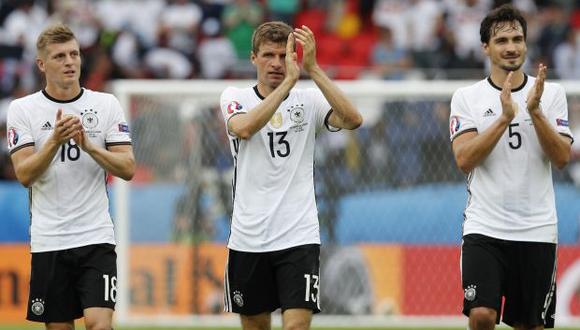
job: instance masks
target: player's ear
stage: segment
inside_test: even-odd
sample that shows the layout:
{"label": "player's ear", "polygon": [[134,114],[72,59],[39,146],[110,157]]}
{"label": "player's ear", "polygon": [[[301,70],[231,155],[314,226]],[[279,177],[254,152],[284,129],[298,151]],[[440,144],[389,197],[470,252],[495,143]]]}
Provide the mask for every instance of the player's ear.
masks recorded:
{"label": "player's ear", "polygon": [[487,43],[482,43],[481,48],[482,46],[482,49],[487,56],[489,56],[489,44]]}
{"label": "player's ear", "polygon": [[254,66],[256,65],[255,61],[257,56],[253,51],[251,51],[251,55],[250,57],[251,61]]}
{"label": "player's ear", "polygon": [[36,59],[36,63],[39,70],[44,73],[45,72],[44,61],[42,58],[38,57]]}

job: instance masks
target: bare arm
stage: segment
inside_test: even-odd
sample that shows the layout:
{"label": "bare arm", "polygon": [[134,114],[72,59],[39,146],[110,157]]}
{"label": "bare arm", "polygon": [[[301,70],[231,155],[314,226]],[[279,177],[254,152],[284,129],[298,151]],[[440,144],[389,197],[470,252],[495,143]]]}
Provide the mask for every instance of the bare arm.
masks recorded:
{"label": "bare arm", "polygon": [[294,49],[294,39],[292,34],[290,34],[287,41],[285,62],[286,66],[286,75],[281,84],[277,87],[257,106],[247,113],[238,114],[230,118],[227,123],[230,132],[243,139],[248,139],[265,126],[289,92],[295,85],[299,77],[299,68],[297,62],[297,55]]}
{"label": "bare arm", "polygon": [[302,28],[296,28],[294,34],[298,42],[303,48],[303,62],[304,68],[321,91],[331,106],[333,110],[328,120],[329,124],[334,127],[349,129],[356,129],[361,125],[363,120],[361,115],[357,110],[352,103],[340,89],[335,85],[318,65],[316,61],[316,45],[313,32],[307,27],[303,25]]}
{"label": "bare arm", "polygon": [[121,178],[125,180],[131,180],[135,172],[135,161],[132,146],[130,145],[123,145],[111,146],[106,149],[94,144],[87,138],[86,133],[83,131],[77,134],[74,138],[76,143],[80,146],[82,150],[88,153],[104,170],[113,175]]}
{"label": "bare arm", "polygon": [[13,163],[16,176],[19,182],[26,187],[30,187],[39,177],[43,175],[50,165],[61,145],[67,142],[76,135],[81,126],[80,121],[77,117],[71,116],[66,116],[63,118],[61,108],[57,112],[55,126],[52,134],[43,146],[36,152],[32,146],[21,149],[15,152],[10,156]]}
{"label": "bare arm", "polygon": [[547,119],[543,114],[540,108],[540,101],[543,91],[546,74],[546,66],[540,63],[537,78],[533,87],[528,95],[527,105],[530,116],[534,125],[537,137],[544,152],[555,166],[560,169],[564,168],[570,161],[571,153],[571,142],[570,138],[559,134],[549,123]]}
{"label": "bare arm", "polygon": [[491,152],[517,113],[517,105],[511,98],[511,81],[512,73],[510,72],[505,80],[500,97],[502,105],[502,115],[490,127],[480,134],[473,132],[468,132],[460,135],[453,140],[452,147],[456,162],[458,167],[466,174],[470,172],[484,160]]}

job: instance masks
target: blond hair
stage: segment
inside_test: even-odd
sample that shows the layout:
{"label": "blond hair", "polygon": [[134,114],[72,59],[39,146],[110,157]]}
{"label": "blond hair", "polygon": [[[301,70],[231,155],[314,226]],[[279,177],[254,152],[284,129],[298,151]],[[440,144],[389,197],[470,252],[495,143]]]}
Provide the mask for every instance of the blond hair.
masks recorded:
{"label": "blond hair", "polygon": [[273,21],[264,23],[257,27],[253,34],[252,39],[252,50],[254,54],[257,54],[261,45],[266,42],[281,43],[286,43],[289,34],[293,32],[292,27],[285,23],[280,21]]}
{"label": "blond hair", "polygon": [[48,45],[51,44],[65,43],[71,40],[76,40],[75,36],[71,29],[67,26],[61,23],[59,23],[48,27],[42,31],[37,40],[36,46],[38,55],[44,54]]}

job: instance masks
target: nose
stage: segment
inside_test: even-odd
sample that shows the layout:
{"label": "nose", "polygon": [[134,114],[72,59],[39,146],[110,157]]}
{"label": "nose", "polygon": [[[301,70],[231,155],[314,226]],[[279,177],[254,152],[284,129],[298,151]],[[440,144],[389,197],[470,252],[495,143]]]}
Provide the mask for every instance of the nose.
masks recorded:
{"label": "nose", "polygon": [[283,57],[279,56],[274,56],[273,61],[272,59],[271,65],[275,68],[279,68],[283,66],[284,61]]}

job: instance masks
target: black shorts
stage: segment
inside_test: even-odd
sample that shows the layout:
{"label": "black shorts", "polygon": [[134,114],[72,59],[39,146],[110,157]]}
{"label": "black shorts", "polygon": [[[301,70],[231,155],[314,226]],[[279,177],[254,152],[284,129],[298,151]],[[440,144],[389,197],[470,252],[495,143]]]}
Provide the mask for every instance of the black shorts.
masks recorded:
{"label": "black shorts", "polygon": [[230,249],[226,269],[224,284],[224,311],[247,315],[254,315],[266,312],[271,312],[279,308],[283,311],[296,308],[309,309],[316,313],[320,312],[320,260],[320,245],[314,244],[295,247],[279,251],[256,253],[235,251]]}
{"label": "black shorts", "polygon": [[486,307],[496,309],[498,317],[495,323],[499,324],[502,307],[502,297],[504,298],[502,322],[510,326],[523,325],[529,327],[542,325],[546,328],[553,328],[556,302],[556,261],[557,245],[550,243],[510,241],[498,239],[476,234],[470,234],[463,237],[461,261],[462,271],[462,285],[464,292],[464,304],[463,313],[468,317],[471,308],[480,307]]}
{"label": "black shorts", "polygon": [[117,275],[115,246],[110,244],[98,244],[64,250],[35,253],[32,253],[32,260],[29,299],[27,313],[27,319],[31,321],[44,322],[66,322],[82,317],[84,309],[91,307],[104,307],[114,309],[117,289]]}

